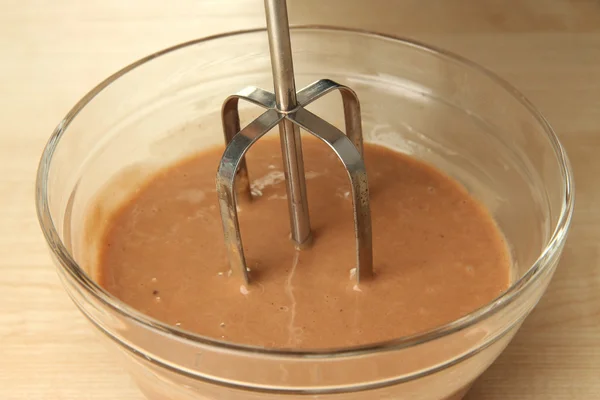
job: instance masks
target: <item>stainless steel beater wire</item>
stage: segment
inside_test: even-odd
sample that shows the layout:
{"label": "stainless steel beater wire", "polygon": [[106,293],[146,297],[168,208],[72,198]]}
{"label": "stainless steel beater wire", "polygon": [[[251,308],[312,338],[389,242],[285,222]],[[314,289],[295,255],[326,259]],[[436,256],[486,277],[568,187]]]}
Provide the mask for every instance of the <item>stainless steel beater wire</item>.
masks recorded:
{"label": "stainless steel beater wire", "polygon": [[[288,204],[291,227],[291,235],[297,246],[309,243],[311,238],[311,233],[306,188],[306,183],[300,133],[299,128],[289,120],[283,119],[279,124],[284,169],[287,185]],[[286,0],[264,0],[265,10],[275,95],[277,108],[283,112],[293,111],[297,106],[296,92]]]}

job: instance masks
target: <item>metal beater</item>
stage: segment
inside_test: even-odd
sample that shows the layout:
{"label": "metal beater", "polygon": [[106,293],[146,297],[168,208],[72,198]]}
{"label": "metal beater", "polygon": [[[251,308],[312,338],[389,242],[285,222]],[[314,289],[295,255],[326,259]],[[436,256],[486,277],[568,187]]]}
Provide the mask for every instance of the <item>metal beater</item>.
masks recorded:
{"label": "metal beater", "polygon": [[[351,183],[354,214],[357,255],[356,275],[357,283],[372,276],[372,234],[367,176],[363,158],[363,143],[359,100],[352,89],[327,79],[319,80],[296,93],[286,0],[264,0],[275,94],[256,87],[247,87],[226,99],[222,108],[222,118],[226,147],[219,165],[216,182],[225,241],[232,274],[241,277],[246,284],[250,283],[249,271],[246,265],[237,213],[237,194],[251,196],[245,154],[255,142],[278,124],[279,128],[287,192],[292,238],[298,248],[308,246],[312,240],[307,199],[300,131],[300,127],[318,138],[329,146],[343,163]],[[343,101],[346,135],[335,127],[304,108],[313,101],[334,90],[340,91]],[[237,103],[242,99],[267,110],[241,130]],[[234,189],[235,184],[242,187]]]}

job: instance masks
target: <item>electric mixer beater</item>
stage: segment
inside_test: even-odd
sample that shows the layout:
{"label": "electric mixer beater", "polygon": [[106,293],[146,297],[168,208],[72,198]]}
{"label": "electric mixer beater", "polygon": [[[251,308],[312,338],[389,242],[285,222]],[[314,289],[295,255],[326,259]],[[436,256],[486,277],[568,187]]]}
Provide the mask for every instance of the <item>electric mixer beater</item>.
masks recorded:
{"label": "electric mixer beater", "polygon": [[[286,0],[264,0],[274,86],[274,94],[256,87],[247,87],[226,99],[222,108],[222,118],[226,147],[217,172],[217,190],[226,246],[232,274],[240,276],[246,284],[250,282],[249,270],[246,265],[237,212],[237,195],[251,196],[247,168],[244,156],[254,143],[278,125],[285,173],[292,239],[299,248],[309,245],[312,238],[307,200],[300,127],[328,145],[344,165],[350,180],[354,214],[357,258],[356,273],[357,283],[372,276],[373,271],[371,222],[367,176],[363,157],[362,133],[359,101],[356,94],[352,89],[327,79],[320,80],[296,92]],[[310,103],[334,90],[340,91],[343,101],[346,135],[338,129],[305,108]],[[265,112],[241,130],[237,104],[240,99],[265,108]]]}

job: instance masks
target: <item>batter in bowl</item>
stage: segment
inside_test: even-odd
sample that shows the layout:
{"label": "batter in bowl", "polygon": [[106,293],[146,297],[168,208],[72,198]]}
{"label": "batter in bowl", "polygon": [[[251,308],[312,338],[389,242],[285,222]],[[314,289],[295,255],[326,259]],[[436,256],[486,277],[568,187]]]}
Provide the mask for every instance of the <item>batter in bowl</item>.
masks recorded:
{"label": "batter in bowl", "polygon": [[394,339],[422,332],[452,321],[487,304],[503,292],[510,284],[510,257],[502,235],[488,211],[457,182],[429,165],[379,145],[365,143],[364,154],[369,179],[375,277],[355,286],[355,245],[350,186],[344,168],[328,147],[310,137],[303,141],[308,197],[314,241],[309,249],[296,250],[290,239],[286,193],[279,141],[269,136],[256,143],[247,156],[253,196],[253,201],[240,201],[239,218],[252,283],[246,286],[229,275],[229,266],[224,245],[214,175],[224,148],[215,148],[184,160],[156,174],[109,218],[104,230],[98,266],[100,284],[113,295],[145,314],[183,329],[220,340],[263,347],[317,349],[349,347]]}

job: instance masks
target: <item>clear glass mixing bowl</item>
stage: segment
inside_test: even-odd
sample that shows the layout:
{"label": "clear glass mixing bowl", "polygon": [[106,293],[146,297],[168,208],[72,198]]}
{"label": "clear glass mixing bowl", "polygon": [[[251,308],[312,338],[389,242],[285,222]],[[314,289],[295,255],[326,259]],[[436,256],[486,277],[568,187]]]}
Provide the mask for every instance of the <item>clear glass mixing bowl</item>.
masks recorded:
{"label": "clear glass mixing bowl", "polygon": [[[298,88],[321,78],[329,78],[354,88],[361,100],[366,141],[383,143],[434,165],[462,182],[468,190],[488,207],[508,241],[514,261],[513,285],[493,302],[452,323],[423,334],[358,348],[316,352],[276,351],[221,342],[191,334],[145,316],[108,294],[97,283],[94,261],[98,250],[98,232],[89,227],[97,226],[149,174],[185,156],[223,141],[219,110],[225,97],[248,85],[272,89],[271,71],[266,34],[260,30],[231,33],[194,41],[148,56],[110,77],[85,96],[59,124],[44,151],[38,173],[36,200],[39,219],[65,288],[77,306],[118,351],[142,390],[151,399],[193,400],[300,398],[327,399],[402,399],[421,400],[460,399],[472,383],[503,350],[546,289],[561,255],[573,208],[573,182],[567,157],[549,125],[522,95],[489,72],[461,58],[411,42],[372,33],[326,28],[307,27],[293,30],[292,37]],[[313,104],[310,109],[337,125],[344,126],[340,100],[331,95]],[[258,114],[250,106],[241,112],[246,119]]]}

